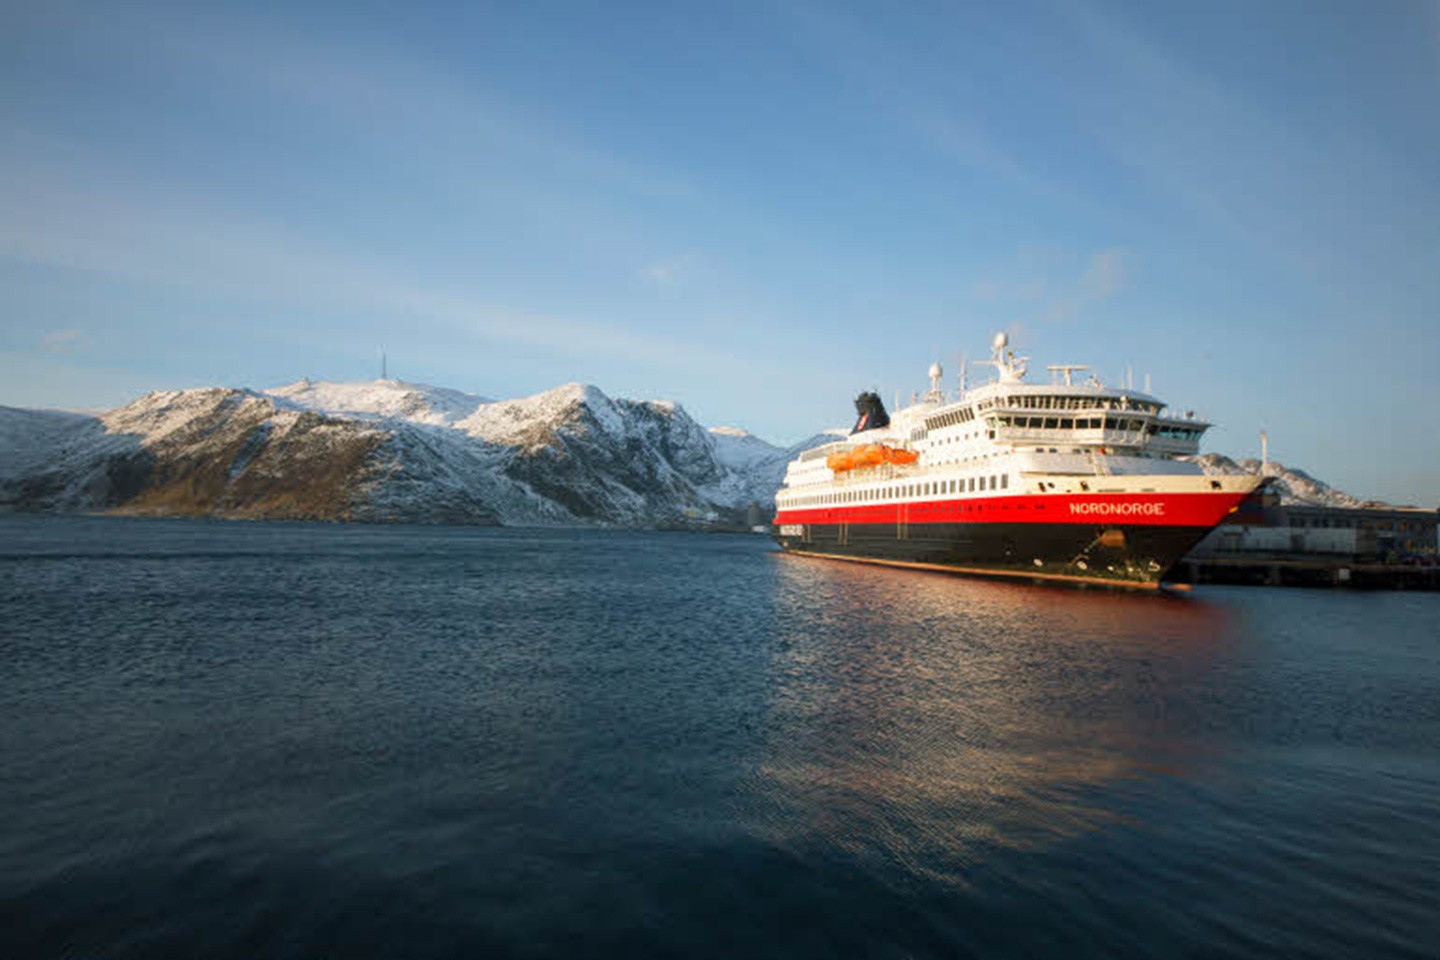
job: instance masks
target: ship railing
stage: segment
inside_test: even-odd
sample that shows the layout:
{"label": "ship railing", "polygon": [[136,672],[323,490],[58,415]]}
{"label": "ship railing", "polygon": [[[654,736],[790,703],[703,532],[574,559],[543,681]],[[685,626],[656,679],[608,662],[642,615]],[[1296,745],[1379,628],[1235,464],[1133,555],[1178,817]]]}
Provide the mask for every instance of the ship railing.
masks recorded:
{"label": "ship railing", "polygon": [[1033,428],[1001,427],[996,430],[995,440],[1012,443],[1062,444],[1108,446],[1142,446],[1154,440],[1145,430],[1111,430],[1100,428],[1091,429]]}
{"label": "ship railing", "polygon": [[835,474],[835,482],[842,486],[864,482],[881,481],[911,476],[917,473],[918,461],[914,464],[904,465],[884,463],[878,465],[861,467]]}
{"label": "ship railing", "polygon": [[798,459],[802,461],[811,461],[824,458],[848,445],[847,441],[840,440],[828,443],[802,452]]}

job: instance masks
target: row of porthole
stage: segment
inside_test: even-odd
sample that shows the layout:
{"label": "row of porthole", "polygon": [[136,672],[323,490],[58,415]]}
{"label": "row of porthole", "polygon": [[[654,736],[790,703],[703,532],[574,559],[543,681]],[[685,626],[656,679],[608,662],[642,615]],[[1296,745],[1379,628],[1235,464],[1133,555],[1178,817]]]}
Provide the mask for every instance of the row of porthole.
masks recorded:
{"label": "row of porthole", "polygon": [[792,502],[786,501],[783,506],[793,509],[809,506],[836,506],[853,504],[890,505],[883,503],[874,503],[874,499],[885,500],[897,497],[930,496],[1009,489],[1008,474],[963,478],[956,478],[945,481],[915,482],[885,487],[878,490],[855,490],[801,497]]}

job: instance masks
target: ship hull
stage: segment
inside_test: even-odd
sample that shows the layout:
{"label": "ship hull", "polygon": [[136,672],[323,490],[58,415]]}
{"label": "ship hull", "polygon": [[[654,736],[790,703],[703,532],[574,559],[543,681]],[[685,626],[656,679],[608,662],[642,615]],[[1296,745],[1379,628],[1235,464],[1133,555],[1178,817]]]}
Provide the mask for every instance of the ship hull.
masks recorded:
{"label": "ship hull", "polygon": [[[1140,498],[987,498],[983,501],[894,505],[846,510],[796,511],[777,515],[775,541],[787,551],[805,555],[935,569],[964,574],[1152,588],[1162,583],[1178,561],[1245,498],[1241,493]],[[1143,509],[1118,506],[1126,503],[1147,504]],[[1094,510],[1086,504],[1107,504]]]}

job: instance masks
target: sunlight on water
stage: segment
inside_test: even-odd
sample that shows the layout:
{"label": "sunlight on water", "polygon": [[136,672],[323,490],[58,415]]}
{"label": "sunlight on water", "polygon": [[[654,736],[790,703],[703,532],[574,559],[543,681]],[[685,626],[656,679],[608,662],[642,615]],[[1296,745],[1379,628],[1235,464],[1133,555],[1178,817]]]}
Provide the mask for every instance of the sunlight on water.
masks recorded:
{"label": "sunlight on water", "polygon": [[[1183,767],[1192,748],[1170,736],[1162,724],[1167,691],[1182,678],[1210,668],[1226,641],[1227,613],[1188,599],[1069,591],[824,562],[782,556],[774,596],[778,643],[770,667],[771,690],[766,756],[759,769],[760,788],[777,812],[759,830],[774,841],[802,845],[813,832],[821,843],[851,844],[857,854],[896,860],[935,878],[975,861],[997,846],[1030,847],[1113,820],[1115,813],[1084,800],[1083,792],[1160,768]],[[1142,661],[1122,671],[1116,661],[1140,652]]]}

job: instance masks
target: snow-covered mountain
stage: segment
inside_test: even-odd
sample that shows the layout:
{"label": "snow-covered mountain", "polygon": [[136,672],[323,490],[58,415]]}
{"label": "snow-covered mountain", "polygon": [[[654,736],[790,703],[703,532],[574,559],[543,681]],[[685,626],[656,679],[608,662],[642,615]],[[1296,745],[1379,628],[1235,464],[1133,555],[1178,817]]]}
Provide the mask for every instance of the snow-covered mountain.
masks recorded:
{"label": "snow-covered mountain", "polygon": [[1219,454],[1211,453],[1189,458],[1200,465],[1206,475],[1253,475],[1258,473],[1274,478],[1273,488],[1280,496],[1282,504],[1342,508],[1382,507],[1387,505],[1379,501],[1366,501],[1335,489],[1298,469],[1288,468],[1274,460],[1264,464],[1253,458],[1236,461]]}
{"label": "snow-covered mountain", "polygon": [[752,500],[768,510],[786,464],[799,450],[831,438],[823,435],[784,449],[729,427],[707,432],[674,403],[610,398],[593,385],[569,384],[527,398],[499,401],[441,388],[389,380],[349,384],[304,381],[262,392],[225,388],[153,393],[100,417],[0,408],[0,509],[253,517],[524,524],[597,524],[651,527],[739,523]]}
{"label": "snow-covered mountain", "polygon": [[782,484],[787,464],[803,451],[838,439],[834,434],[826,433],[816,434],[788,447],[777,447],[738,428],[730,427],[713,427],[709,431],[717,460],[729,468],[736,481],[736,487],[726,495],[731,502],[758,502],[768,509],[776,492]]}

